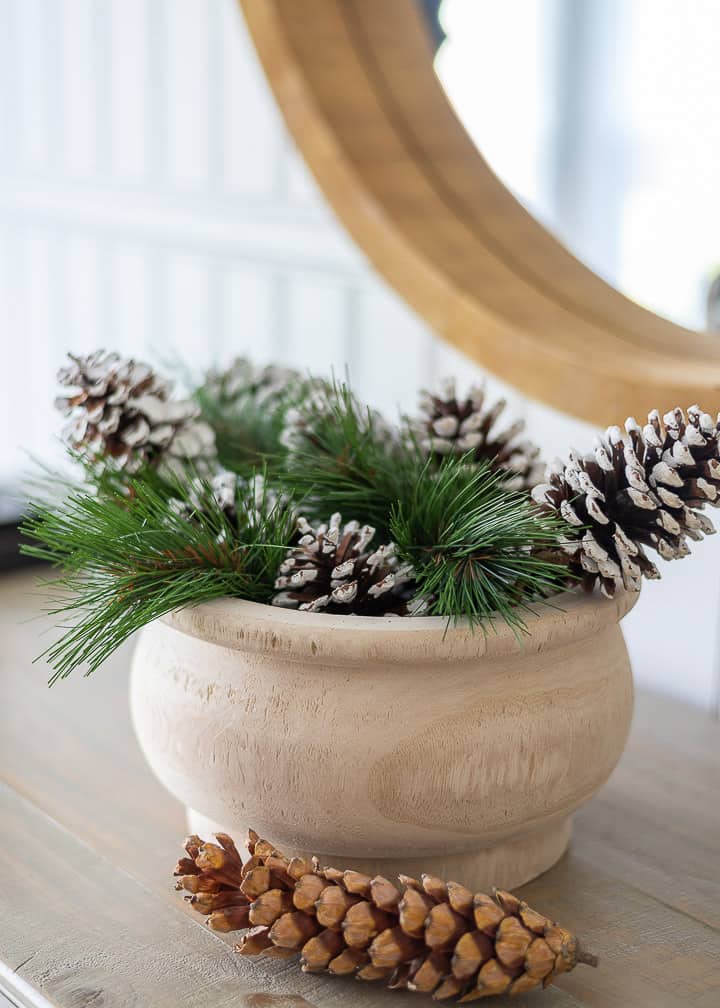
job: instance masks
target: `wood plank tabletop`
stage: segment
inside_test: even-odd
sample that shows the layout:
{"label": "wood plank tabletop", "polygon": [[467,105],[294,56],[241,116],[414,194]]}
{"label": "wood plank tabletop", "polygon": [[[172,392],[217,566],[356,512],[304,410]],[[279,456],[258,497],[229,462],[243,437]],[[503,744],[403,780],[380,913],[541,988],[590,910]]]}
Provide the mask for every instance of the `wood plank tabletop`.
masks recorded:
{"label": "wood plank tabletop", "polygon": [[[314,1008],[432,1003],[419,995],[385,991],[377,985],[302,974],[294,961],[244,960],[232,952],[231,942],[209,931],[175,893],[170,875],[186,830],[182,806],[160,786],[146,767],[132,732],[127,703],[128,646],[90,679],[78,675],[47,689],[47,667],[31,660],[50,638],[47,619],[31,619],[41,608],[32,577],[26,573],[0,579],[0,1006],[5,993],[11,1004],[67,1008],[227,1008]],[[653,694],[640,694],[629,746],[618,769],[600,794],[577,815],[571,849],[556,867],[519,891],[533,905],[577,932],[602,961],[598,970],[579,968],[543,993],[527,995],[527,1004],[564,1008],[720,1008],[720,726],[709,715]],[[497,1006],[524,1003],[515,999],[495,998]]]}

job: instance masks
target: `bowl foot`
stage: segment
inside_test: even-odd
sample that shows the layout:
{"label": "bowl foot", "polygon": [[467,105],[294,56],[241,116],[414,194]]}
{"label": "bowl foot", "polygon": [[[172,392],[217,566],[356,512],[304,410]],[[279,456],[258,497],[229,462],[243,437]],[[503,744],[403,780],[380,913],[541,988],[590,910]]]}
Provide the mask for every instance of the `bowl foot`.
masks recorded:
{"label": "bowl foot", "polygon": [[[340,868],[352,868],[370,875],[382,875],[392,879],[401,873],[416,877],[423,873],[462,883],[475,891],[492,891],[493,886],[510,890],[520,886],[548,870],[561,858],[568,846],[571,830],[571,816],[538,831],[522,834],[476,851],[457,854],[394,858],[358,858],[340,854],[284,849],[285,854],[316,854],[321,863]],[[248,829],[242,826],[223,826],[187,806],[188,830],[205,838],[217,831],[227,832],[241,843]]]}

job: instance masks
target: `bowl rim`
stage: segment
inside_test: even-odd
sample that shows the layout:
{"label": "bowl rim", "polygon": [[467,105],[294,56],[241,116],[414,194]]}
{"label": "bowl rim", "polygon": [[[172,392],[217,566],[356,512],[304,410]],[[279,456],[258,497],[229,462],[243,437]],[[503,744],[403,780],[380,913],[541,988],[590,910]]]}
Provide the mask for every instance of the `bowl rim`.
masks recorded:
{"label": "bowl rim", "polygon": [[499,617],[494,618],[484,627],[471,628],[467,620],[450,623],[447,617],[373,617],[303,612],[234,598],[223,598],[173,611],[159,618],[164,625],[198,640],[239,651],[266,654],[290,660],[352,664],[371,660],[389,663],[429,663],[448,660],[458,661],[551,650],[592,636],[621,620],[637,601],[639,593],[622,591],[609,600],[598,593],[586,594],[578,589],[561,593],[533,606],[534,611],[523,614],[529,633],[519,635]]}

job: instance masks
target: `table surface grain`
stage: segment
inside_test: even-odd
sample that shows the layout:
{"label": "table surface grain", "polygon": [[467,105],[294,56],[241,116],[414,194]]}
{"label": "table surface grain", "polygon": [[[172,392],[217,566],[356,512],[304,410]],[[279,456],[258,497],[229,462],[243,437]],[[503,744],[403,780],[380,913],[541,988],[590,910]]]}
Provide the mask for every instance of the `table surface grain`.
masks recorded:
{"label": "table surface grain", "polygon": [[[0,989],[13,1004],[92,1008],[316,1008],[431,1004],[426,997],[385,991],[375,985],[301,974],[295,962],[244,960],[232,952],[231,942],[210,932],[173,889],[170,874],[185,832],[183,810],[147,770],[132,733],[126,700],[129,651],[126,647],[89,680],[78,675],[47,689],[47,667],[30,661],[50,639],[47,619],[31,619],[41,608],[31,575],[21,574],[0,579]],[[704,713],[652,694],[640,694],[629,746],[618,769],[600,794],[577,815],[571,850],[554,869],[520,890],[522,897],[578,933],[602,961],[598,969],[579,968],[543,993],[490,1002],[500,1006],[523,1003],[554,1008],[720,1008],[720,725]]]}

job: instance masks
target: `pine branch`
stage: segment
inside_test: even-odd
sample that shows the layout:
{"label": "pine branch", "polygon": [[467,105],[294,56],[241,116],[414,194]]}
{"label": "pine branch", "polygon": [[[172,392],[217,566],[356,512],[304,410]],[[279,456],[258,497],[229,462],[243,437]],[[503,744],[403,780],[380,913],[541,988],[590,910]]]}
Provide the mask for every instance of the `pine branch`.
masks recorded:
{"label": "pine branch", "polygon": [[193,394],[201,410],[201,416],[214,430],[219,460],[223,467],[246,476],[256,467],[284,454],[281,435],[284,428],[286,412],[293,404],[302,400],[309,379],[294,370],[272,366],[260,367],[253,365],[247,358],[238,357],[224,370],[211,372]]}
{"label": "pine branch", "polygon": [[557,545],[560,523],[550,516],[540,516],[524,492],[507,490],[501,473],[491,471],[486,464],[474,467],[449,457],[434,474],[430,462],[417,475],[413,489],[393,505],[389,530],[400,558],[414,565],[417,593],[432,598],[431,613],[457,618],[466,617],[474,626],[497,614],[516,631],[526,631],[522,613],[532,611],[531,604],[565,588],[568,576],[565,566],[544,557]]}
{"label": "pine branch", "polygon": [[281,463],[283,487],[298,499],[306,499],[305,512],[321,522],[333,511],[368,522],[377,529],[379,542],[388,538],[391,507],[414,485],[418,472],[425,467],[425,454],[410,440],[401,443],[397,431],[393,431],[379,414],[360,404],[345,383],[333,382],[320,389],[297,410],[293,427],[286,431],[284,437],[289,449]]}
{"label": "pine branch", "polygon": [[282,448],[280,437],[283,427],[283,409],[270,410],[260,407],[251,396],[243,397],[228,404],[213,394],[212,390],[202,387],[195,392],[195,398],[201,410],[201,415],[214,431],[219,462],[223,467],[240,474],[247,474],[266,459],[281,454]]}
{"label": "pine branch", "polygon": [[272,369],[249,372],[253,382],[241,384],[247,368],[242,364],[240,388],[206,382],[207,410],[218,410],[217,419],[231,417],[232,436],[225,442],[226,462],[232,457],[234,474],[256,472],[251,463],[272,448],[276,491],[266,488],[265,478],[248,482],[229,472],[202,479],[190,463],[182,468],[182,478],[148,464],[133,474],[91,464],[82,456],[85,484],[71,488],[64,477],[44,481],[65,496],[61,503],[40,495],[23,527],[25,535],[36,542],[23,551],[63,568],[53,582],[48,612],[67,619],[61,637],[44,652],[54,669],[53,682],[84,664],[91,673],[135,630],[169,611],[227,595],[269,604],[275,593],[275,580],[293,537],[294,519],[288,499],[302,500],[305,513],[322,520],[334,510],[377,527],[379,542],[395,540],[398,560],[414,569],[416,599],[431,598],[434,613],[481,623],[498,614],[517,631],[524,628],[521,611],[565,584],[567,569],[551,561],[558,539],[557,518],[539,513],[525,495],[508,490],[504,475],[470,462],[470,456],[452,456],[439,463],[428,456],[410,436],[404,438],[373,411],[360,405],[346,385],[305,379]]}
{"label": "pine branch", "polygon": [[[58,507],[37,501],[22,529],[37,544],[24,547],[23,552],[48,561],[63,569],[59,577],[45,582],[51,593],[47,613],[69,618],[61,637],[44,652],[54,671],[51,683],[85,664],[91,673],[134,631],[171,610],[228,595],[261,602],[271,601],[275,573],[293,533],[294,521],[287,507],[256,505],[254,521],[241,528],[235,526],[217,503],[207,482],[194,486],[200,505],[188,516],[170,510],[166,495],[141,479],[132,479],[127,486],[131,497],[119,492],[95,496],[77,489]],[[188,488],[178,482],[174,495],[181,498]]]}
{"label": "pine branch", "polygon": [[334,384],[310,400],[295,427],[283,474],[283,485],[305,497],[310,515],[324,519],[334,510],[377,527],[379,541],[395,541],[398,558],[414,566],[418,596],[433,596],[432,613],[454,617],[466,617],[475,624],[497,614],[517,630],[524,630],[523,612],[531,603],[565,587],[568,577],[567,566],[549,557],[557,548],[562,523],[552,516],[540,515],[525,492],[509,490],[503,471],[491,471],[487,463],[473,464],[472,452],[438,461],[427,456],[415,441],[394,436],[380,416],[359,405],[347,385]]}

